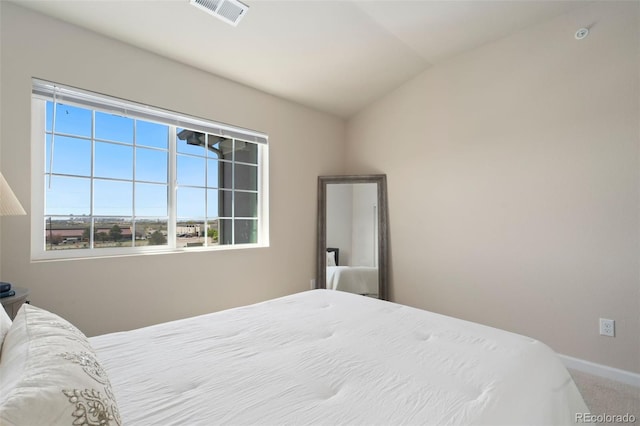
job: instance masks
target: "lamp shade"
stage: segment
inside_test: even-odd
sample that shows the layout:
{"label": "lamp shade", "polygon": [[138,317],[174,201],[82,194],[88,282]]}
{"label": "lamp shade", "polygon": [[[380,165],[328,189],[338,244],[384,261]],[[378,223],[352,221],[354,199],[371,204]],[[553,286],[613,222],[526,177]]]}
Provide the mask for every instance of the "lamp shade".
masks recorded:
{"label": "lamp shade", "polygon": [[7,182],[1,172],[0,175],[0,216],[26,215],[26,212],[22,206]]}

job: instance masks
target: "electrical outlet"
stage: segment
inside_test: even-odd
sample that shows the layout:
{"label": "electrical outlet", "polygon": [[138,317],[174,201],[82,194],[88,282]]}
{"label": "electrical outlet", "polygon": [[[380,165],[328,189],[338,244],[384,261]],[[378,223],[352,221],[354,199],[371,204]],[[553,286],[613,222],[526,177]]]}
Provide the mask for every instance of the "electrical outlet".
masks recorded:
{"label": "electrical outlet", "polygon": [[615,337],[615,321],[611,319],[608,319],[600,318],[600,325],[599,329],[600,331],[600,335],[606,336]]}
{"label": "electrical outlet", "polygon": [[310,282],[310,289],[315,289],[316,287],[316,281],[315,279],[311,279]]}

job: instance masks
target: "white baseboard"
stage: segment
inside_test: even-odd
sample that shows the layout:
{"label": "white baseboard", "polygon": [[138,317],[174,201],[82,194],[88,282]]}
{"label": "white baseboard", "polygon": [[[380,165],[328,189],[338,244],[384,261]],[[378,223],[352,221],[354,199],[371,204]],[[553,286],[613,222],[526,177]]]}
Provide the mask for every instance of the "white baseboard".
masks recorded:
{"label": "white baseboard", "polygon": [[581,359],[568,356],[562,354],[558,354],[559,358],[562,360],[566,367],[572,369],[609,379],[636,387],[640,388],[640,374],[603,365]]}

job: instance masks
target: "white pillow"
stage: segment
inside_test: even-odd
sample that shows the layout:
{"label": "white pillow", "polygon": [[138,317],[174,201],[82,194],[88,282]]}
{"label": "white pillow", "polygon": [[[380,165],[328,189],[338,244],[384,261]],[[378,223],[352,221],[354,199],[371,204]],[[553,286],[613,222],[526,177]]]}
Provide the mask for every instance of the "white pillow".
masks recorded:
{"label": "white pillow", "polygon": [[337,266],[335,260],[335,252],[327,252],[326,255],[326,262],[328,267],[333,267]]}
{"label": "white pillow", "polygon": [[7,313],[3,307],[0,307],[0,348],[1,348],[5,338],[6,334],[11,326],[12,322],[10,318]]}
{"label": "white pillow", "polygon": [[23,304],[7,334],[1,351],[0,374],[0,425],[13,425],[120,425],[121,421],[108,377],[98,361],[86,337],[73,325],[56,315],[28,304]]}

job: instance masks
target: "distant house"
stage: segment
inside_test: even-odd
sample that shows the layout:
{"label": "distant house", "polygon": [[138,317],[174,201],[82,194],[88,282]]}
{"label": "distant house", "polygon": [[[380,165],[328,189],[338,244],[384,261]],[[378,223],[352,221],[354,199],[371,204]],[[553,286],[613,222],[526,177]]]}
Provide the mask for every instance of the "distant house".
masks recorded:
{"label": "distant house", "polygon": [[202,236],[201,229],[201,225],[197,224],[188,224],[184,225],[178,225],[176,228],[176,234],[179,236],[187,237]]}

